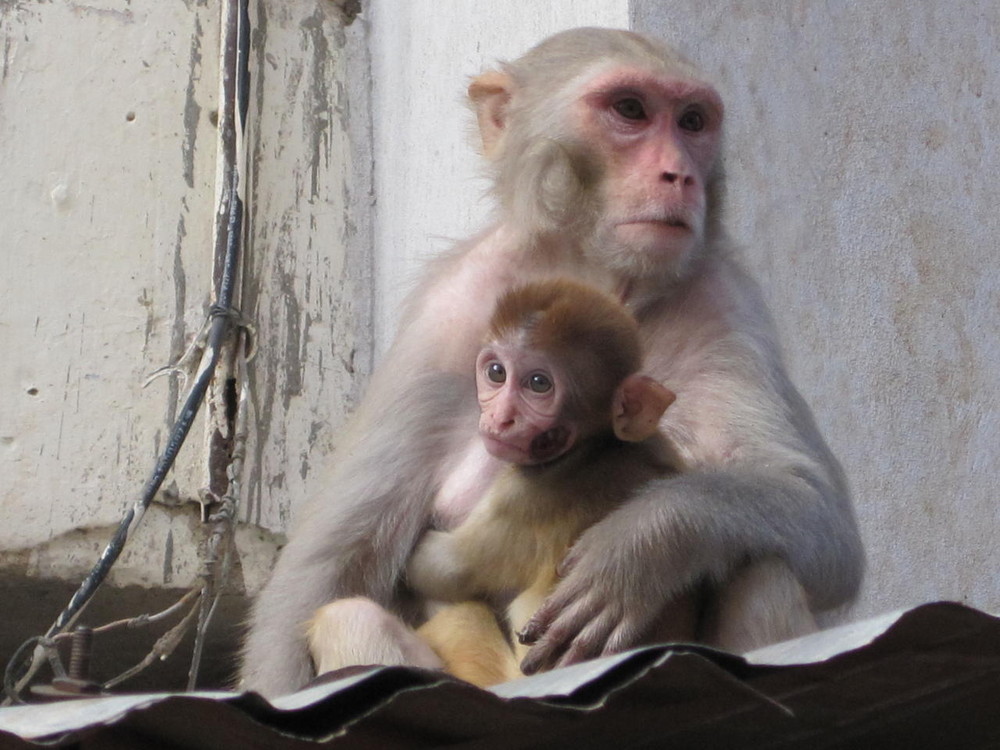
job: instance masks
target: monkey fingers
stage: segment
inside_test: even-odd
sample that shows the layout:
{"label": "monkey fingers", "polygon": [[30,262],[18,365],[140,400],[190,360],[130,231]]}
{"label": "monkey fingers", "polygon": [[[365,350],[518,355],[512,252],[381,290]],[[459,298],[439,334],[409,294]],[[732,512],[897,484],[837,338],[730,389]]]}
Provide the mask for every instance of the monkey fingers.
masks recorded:
{"label": "monkey fingers", "polygon": [[559,667],[567,666],[588,659],[615,653],[621,650],[623,624],[620,620],[618,615],[608,610],[604,610],[595,617],[591,619],[573,640],[554,666]]}
{"label": "monkey fingers", "polygon": [[658,570],[646,560],[634,559],[622,550],[603,546],[585,535],[568,554],[560,567],[560,573],[566,576],[522,629],[523,643],[535,643],[521,666],[526,674],[618,652],[635,646],[650,630],[663,608],[664,602],[672,598],[662,587],[661,577],[630,574],[621,571]]}
{"label": "monkey fingers", "polygon": [[[584,660],[618,653],[636,644],[647,627],[645,613],[635,608],[617,606],[598,593],[586,592],[582,597],[559,612],[545,630],[522,664],[522,671],[531,674],[547,668],[567,666]],[[541,612],[544,618],[549,612]]]}
{"label": "monkey fingers", "polygon": [[549,597],[518,635],[521,642],[534,644],[522,662],[521,669],[527,675],[551,668],[560,660],[576,638],[592,619],[592,608],[586,600],[573,597],[559,596],[558,592]]}

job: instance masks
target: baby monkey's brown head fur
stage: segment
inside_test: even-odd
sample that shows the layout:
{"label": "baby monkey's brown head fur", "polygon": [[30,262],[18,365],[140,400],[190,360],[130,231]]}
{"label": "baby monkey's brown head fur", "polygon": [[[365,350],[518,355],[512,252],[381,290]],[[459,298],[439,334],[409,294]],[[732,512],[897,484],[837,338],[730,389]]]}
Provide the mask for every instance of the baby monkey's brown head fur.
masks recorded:
{"label": "baby monkey's brown head fur", "polygon": [[651,378],[637,374],[643,361],[636,321],[618,301],[590,286],[564,279],[531,283],[509,290],[499,298],[490,324],[486,342],[477,359],[477,387],[481,409],[480,431],[489,451],[498,458],[520,464],[546,463],[565,454],[577,443],[598,434],[613,432],[620,440],[641,441],[655,434],[659,419],[675,395]]}

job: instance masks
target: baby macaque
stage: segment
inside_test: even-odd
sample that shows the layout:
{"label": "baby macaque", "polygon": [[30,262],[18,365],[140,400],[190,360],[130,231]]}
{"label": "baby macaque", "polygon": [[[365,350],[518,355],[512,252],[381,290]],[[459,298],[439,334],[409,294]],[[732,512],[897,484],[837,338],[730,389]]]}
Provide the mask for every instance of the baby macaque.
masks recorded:
{"label": "baby macaque", "polygon": [[[418,632],[442,658],[448,671],[475,684],[486,685],[519,676],[527,638],[512,651],[492,612],[482,601],[496,605],[516,595],[506,611],[509,628],[517,636],[557,583],[559,563],[580,534],[633,494],[644,483],[678,469],[680,461],[658,429],[659,419],[676,396],[653,378],[638,374],[643,358],[636,321],[615,299],[588,286],[563,279],[528,284],[507,292],[497,301],[486,343],[476,360],[477,393],[481,411],[479,431],[488,453],[508,464],[468,517],[453,531],[427,531],[408,564],[407,581],[415,593],[428,599],[459,603],[440,609]],[[696,611],[681,598],[676,604],[676,637],[694,638]]]}

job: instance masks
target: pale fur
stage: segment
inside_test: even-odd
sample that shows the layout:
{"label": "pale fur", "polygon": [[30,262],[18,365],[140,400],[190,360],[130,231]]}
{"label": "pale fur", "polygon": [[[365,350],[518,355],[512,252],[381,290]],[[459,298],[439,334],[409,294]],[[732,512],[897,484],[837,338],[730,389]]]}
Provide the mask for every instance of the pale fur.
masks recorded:
{"label": "pale fur", "polygon": [[[321,607],[310,620],[305,630],[316,672],[320,674],[338,669],[346,664],[359,665],[402,665],[417,666],[429,669],[442,669],[445,665],[426,639],[420,637],[396,616],[363,596],[335,600]],[[372,630],[391,633],[393,637],[381,639],[371,648],[365,645]],[[356,644],[363,646],[354,650]]]}

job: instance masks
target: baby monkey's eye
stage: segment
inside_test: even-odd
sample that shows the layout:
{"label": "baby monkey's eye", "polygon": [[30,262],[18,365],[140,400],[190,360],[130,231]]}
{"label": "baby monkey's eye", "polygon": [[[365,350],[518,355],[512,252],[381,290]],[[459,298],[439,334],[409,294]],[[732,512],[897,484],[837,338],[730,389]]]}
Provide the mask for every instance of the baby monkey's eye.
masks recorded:
{"label": "baby monkey's eye", "polygon": [[488,365],[485,370],[486,377],[493,383],[504,383],[506,379],[506,371],[502,364],[495,362]]}
{"label": "baby monkey's eye", "polygon": [[528,385],[531,391],[538,393],[545,393],[551,390],[553,386],[551,380],[545,375],[541,373],[536,373],[529,377]]}

